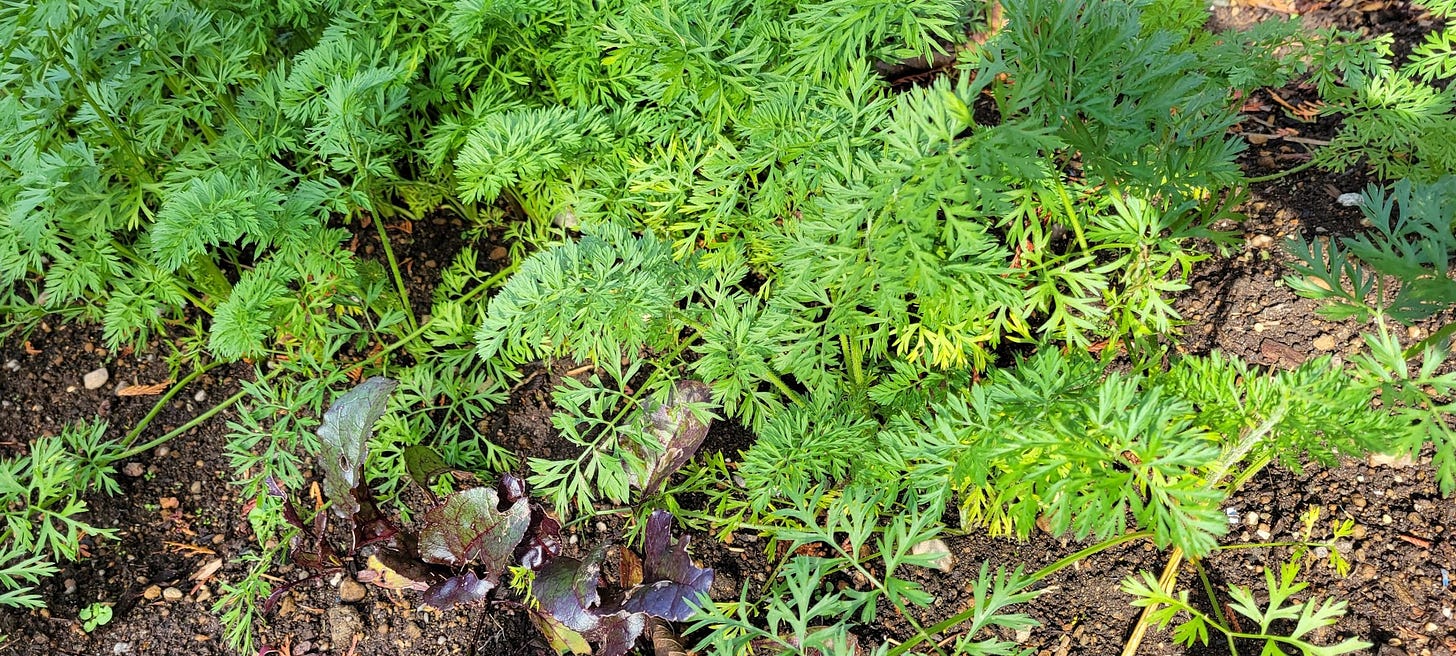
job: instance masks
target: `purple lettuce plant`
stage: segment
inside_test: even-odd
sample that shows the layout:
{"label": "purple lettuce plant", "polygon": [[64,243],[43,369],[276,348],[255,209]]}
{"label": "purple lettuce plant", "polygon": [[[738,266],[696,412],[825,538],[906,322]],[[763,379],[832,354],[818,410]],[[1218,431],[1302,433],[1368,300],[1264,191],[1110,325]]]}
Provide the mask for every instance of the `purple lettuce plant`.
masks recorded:
{"label": "purple lettuce plant", "polygon": [[[394,590],[421,590],[423,603],[442,609],[477,601],[525,607],[550,643],[561,651],[619,656],[628,652],[654,621],[685,621],[694,614],[693,603],[705,598],[715,572],[694,565],[687,551],[689,538],[672,539],[670,513],[654,511],[647,520],[641,578],[622,589],[601,590],[601,567],[610,543],[601,543],[580,559],[562,556],[561,523],[528,496],[524,481],[505,473],[494,487],[470,487],[446,496],[423,514],[417,532],[406,531],[381,513],[363,476],[373,424],[383,413],[395,381],[374,376],[333,402],[317,432],[321,441],[320,468],[324,476],[323,489],[332,506],[332,515],[350,524],[348,545],[331,542],[327,524],[331,513],[318,512],[310,523],[303,520],[286,491],[270,478],[267,493],[281,500],[284,519],[299,530],[290,546],[291,561],[310,574],[305,578],[279,587],[263,605],[266,614],[289,589],[337,573],[354,569],[357,579]],[[655,484],[684,464],[707,430],[701,422],[676,418],[670,425],[665,409],[655,417],[667,448],[651,474]],[[408,473],[423,487],[450,468],[429,447],[410,447],[405,454]],[[501,577],[514,566],[531,571],[530,604],[511,598],[510,589],[500,586]]]}

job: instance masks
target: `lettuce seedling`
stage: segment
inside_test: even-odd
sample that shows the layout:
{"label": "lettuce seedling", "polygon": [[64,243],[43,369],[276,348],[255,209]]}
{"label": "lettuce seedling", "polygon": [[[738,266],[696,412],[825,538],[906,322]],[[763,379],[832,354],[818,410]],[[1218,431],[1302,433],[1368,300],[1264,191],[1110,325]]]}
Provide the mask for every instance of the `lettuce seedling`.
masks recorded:
{"label": "lettuce seedling", "polygon": [[[298,530],[290,547],[290,559],[310,575],[278,588],[263,606],[266,614],[288,589],[352,568],[359,580],[395,590],[423,590],[422,602],[441,609],[483,601],[522,605],[554,646],[580,651],[594,643],[603,656],[622,656],[642,636],[651,618],[683,622],[694,614],[693,602],[707,595],[715,572],[694,565],[687,551],[689,538],[672,539],[670,513],[654,511],[647,521],[642,580],[621,590],[599,591],[601,564],[611,543],[602,542],[581,559],[562,557],[561,523],[528,496],[524,482],[507,472],[494,487],[472,487],[450,494],[423,514],[417,533],[406,532],[380,512],[363,475],[373,423],[382,416],[395,381],[374,376],[342,396],[330,406],[318,431],[321,442],[320,467],[332,512],[318,512],[310,523],[303,520],[286,491],[273,479],[267,481],[268,494],[281,500],[283,518]],[[667,476],[685,463],[701,442],[707,425],[691,416],[682,403],[706,400],[706,386],[684,385],[681,400],[653,413],[654,429],[660,432],[667,453],[655,469],[654,479]],[[406,468],[421,486],[450,469],[437,453],[412,447]],[[534,605],[511,599],[500,585],[501,576],[515,566],[535,572],[529,589]],[[330,542],[326,523],[331,514],[350,523],[352,541],[347,547]]]}

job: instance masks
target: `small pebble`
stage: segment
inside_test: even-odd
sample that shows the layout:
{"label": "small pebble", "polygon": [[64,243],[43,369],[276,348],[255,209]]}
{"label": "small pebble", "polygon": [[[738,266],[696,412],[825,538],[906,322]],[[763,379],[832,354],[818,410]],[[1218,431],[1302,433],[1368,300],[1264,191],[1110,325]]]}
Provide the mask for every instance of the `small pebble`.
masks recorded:
{"label": "small pebble", "polygon": [[201,493],[202,489],[202,485],[201,481],[194,481],[189,487],[189,492],[195,495]]}
{"label": "small pebble", "polygon": [[931,555],[936,557],[930,561],[930,565],[943,572],[948,573],[954,570],[955,561],[953,556],[949,551],[948,545],[941,539],[932,539],[914,545],[911,550],[911,555]]}
{"label": "small pebble", "polygon": [[170,602],[174,602],[181,599],[183,597],[183,593],[177,587],[168,587],[162,591],[162,595],[163,599]]}
{"label": "small pebble", "polygon": [[139,477],[143,475],[145,471],[144,467],[141,463],[133,461],[125,464],[122,469],[123,474],[129,477]]}
{"label": "small pebble", "polygon": [[202,402],[206,401],[207,397],[207,393],[203,390],[200,390],[195,393],[193,397],[196,402]]}
{"label": "small pebble", "polygon": [[109,373],[107,369],[102,367],[85,374],[83,378],[83,385],[88,390],[93,390],[98,389],[107,383],[109,379]]}
{"label": "small pebble", "polygon": [[160,587],[156,585],[151,585],[145,589],[142,596],[147,600],[155,600],[162,596],[162,591]]}
{"label": "small pebble", "polygon": [[170,447],[163,445],[156,450],[156,454],[158,458],[167,457],[171,452]]}
{"label": "small pebble", "polygon": [[1245,525],[1251,528],[1258,526],[1260,518],[1259,514],[1256,512],[1250,512],[1244,517],[1243,521]]}
{"label": "small pebble", "polygon": [[1274,242],[1273,238],[1270,235],[1256,234],[1249,237],[1248,244],[1251,248],[1268,248],[1272,246]]}
{"label": "small pebble", "polygon": [[1360,193],[1349,192],[1351,193],[1342,193],[1337,198],[1337,202],[1341,205],[1347,207],[1352,207],[1360,205],[1362,198]]}
{"label": "small pebble", "polygon": [[365,586],[350,578],[346,578],[341,581],[338,591],[340,601],[344,603],[356,603],[363,600],[367,593]]}
{"label": "small pebble", "polygon": [[4,369],[11,371],[18,371],[21,365],[17,359],[11,359],[5,362]]}
{"label": "small pebble", "polygon": [[69,595],[75,595],[77,588],[77,582],[72,578],[68,578],[63,581],[64,589],[64,594]]}
{"label": "small pebble", "polygon": [[1313,340],[1313,346],[1317,349],[1323,351],[1333,351],[1336,345],[1335,340],[1331,335],[1323,335]]}
{"label": "small pebble", "polygon": [[118,655],[126,654],[131,652],[131,644],[128,642],[118,642],[113,646],[112,651],[113,655]]}

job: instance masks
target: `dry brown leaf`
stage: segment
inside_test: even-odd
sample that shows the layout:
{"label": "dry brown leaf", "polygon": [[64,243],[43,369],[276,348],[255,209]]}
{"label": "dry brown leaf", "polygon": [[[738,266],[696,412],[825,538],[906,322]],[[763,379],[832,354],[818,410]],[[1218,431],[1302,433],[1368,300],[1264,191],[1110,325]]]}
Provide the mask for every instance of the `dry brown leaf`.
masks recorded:
{"label": "dry brown leaf", "polygon": [[622,586],[628,588],[641,584],[644,576],[643,565],[640,559],[630,550],[624,548],[620,550],[619,579]]}
{"label": "dry brown leaf", "polygon": [[216,552],[209,548],[193,544],[168,541],[164,541],[164,545],[168,548],[172,549],[192,555],[214,555]]}
{"label": "dry brown leaf", "polygon": [[165,381],[148,385],[130,385],[117,391],[117,395],[125,397],[134,396],[148,396],[162,394],[173,382],[172,378]]}

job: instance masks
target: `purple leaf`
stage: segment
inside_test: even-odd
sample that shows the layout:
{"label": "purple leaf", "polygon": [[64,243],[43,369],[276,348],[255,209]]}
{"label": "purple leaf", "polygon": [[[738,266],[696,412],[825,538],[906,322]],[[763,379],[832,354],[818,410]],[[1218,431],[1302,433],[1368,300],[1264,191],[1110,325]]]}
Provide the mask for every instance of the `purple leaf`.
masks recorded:
{"label": "purple leaf", "polygon": [[477,487],[451,494],[442,504],[426,512],[419,538],[420,557],[427,562],[458,567],[477,561],[486,566],[489,572],[498,573],[504,570],[524,536],[530,523],[530,505],[526,499],[518,500],[502,511],[496,489]]}
{"label": "purple leaf", "polygon": [[594,610],[601,600],[597,588],[602,559],[605,553],[604,547],[598,547],[591,552],[583,562],[572,558],[559,558],[546,565],[533,579],[531,594],[538,601],[542,610],[568,629],[583,633],[596,629],[601,622],[601,616]]}
{"label": "purple leaf", "polygon": [[600,616],[600,622],[596,628],[582,634],[589,640],[597,644],[600,650],[600,656],[623,656],[631,649],[646,627],[647,616],[640,613],[630,613],[626,611],[619,611],[613,614]]}
{"label": "purple leaf", "polygon": [[320,513],[316,515],[314,525],[310,526],[302,520],[288,494],[274,478],[270,476],[265,479],[267,495],[279,499],[281,504],[283,517],[287,523],[299,529],[290,542],[290,559],[297,565],[315,574],[342,568],[342,560],[328,543],[323,538],[326,515]]}
{"label": "purple leaf", "polygon": [[561,528],[560,522],[548,515],[544,509],[536,505],[532,505],[531,524],[527,532],[528,538],[517,547],[516,558],[521,566],[537,571],[548,562],[560,555],[563,547],[559,532]]}
{"label": "purple leaf", "polygon": [[644,584],[630,590],[622,606],[629,611],[645,613],[671,621],[686,621],[696,613],[693,602],[706,595],[714,579],[714,570],[695,567],[688,553],[690,537],[685,535],[680,541],[673,541],[670,534],[673,517],[670,513],[659,510],[652,513],[648,520],[645,537],[643,566]]}
{"label": "purple leaf", "polygon": [[398,383],[390,379],[376,376],[370,378],[335,400],[326,413],[317,431],[321,444],[320,463],[325,477],[324,492],[333,503],[334,512],[343,517],[352,517],[360,508],[352,493],[361,482],[363,469],[373,425],[384,412],[388,396]]}
{"label": "purple leaf", "polygon": [[358,509],[353,517],[354,523],[353,536],[355,551],[369,545],[394,541],[401,532],[395,524],[380,513],[367,485],[353,489],[352,494]]}
{"label": "purple leaf", "polygon": [[467,571],[463,574],[451,577],[432,586],[423,594],[423,602],[440,610],[446,610],[457,604],[474,602],[484,598],[497,584],[489,577],[485,580],[481,580],[473,572]]}
{"label": "purple leaf", "polygon": [[688,462],[698,450],[707,434],[710,422],[700,421],[686,406],[710,402],[711,390],[707,384],[696,380],[682,380],[675,383],[665,405],[645,408],[649,422],[646,432],[660,443],[662,450],[655,459],[648,459],[648,481],[642,488],[644,495],[652,495],[674,473]]}
{"label": "purple leaf", "polygon": [[513,503],[526,497],[526,490],[524,481],[507,472],[503,474],[501,480],[497,483],[501,498],[508,502]]}

